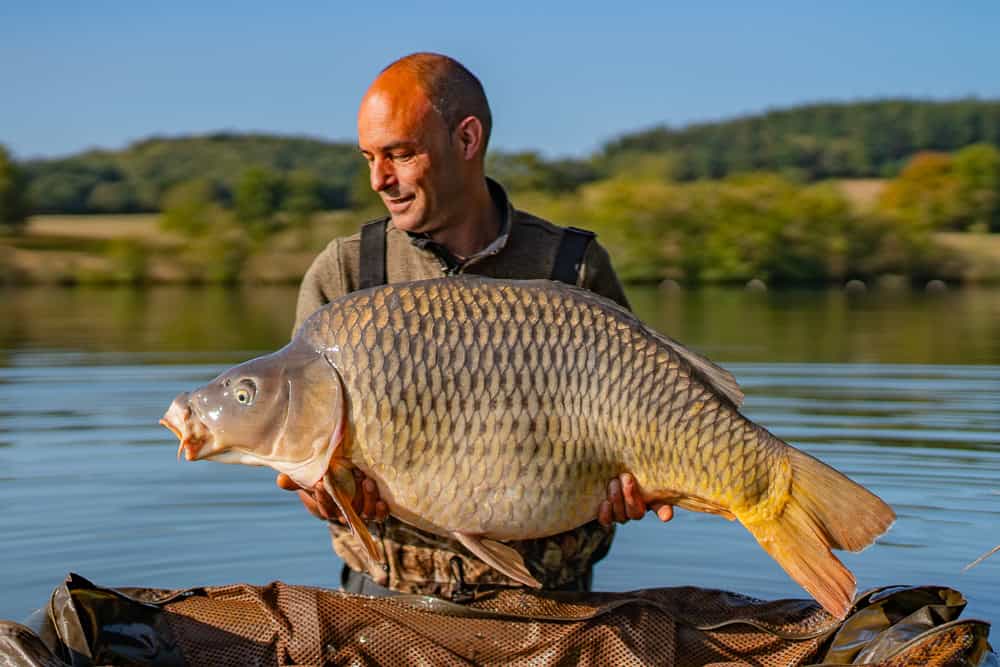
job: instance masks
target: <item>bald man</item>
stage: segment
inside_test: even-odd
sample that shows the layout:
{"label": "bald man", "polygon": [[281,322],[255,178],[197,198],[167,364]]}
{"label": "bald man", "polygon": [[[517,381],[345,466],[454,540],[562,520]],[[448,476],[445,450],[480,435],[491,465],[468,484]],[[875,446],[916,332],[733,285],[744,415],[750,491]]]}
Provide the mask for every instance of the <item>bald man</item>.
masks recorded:
{"label": "bald man", "polygon": [[[586,231],[559,227],[512,207],[502,187],[485,176],[485,156],[493,119],[480,81],[456,60],[438,54],[418,53],[400,59],[383,70],[363,96],[358,115],[358,145],[369,166],[371,188],[380,195],[389,216],[366,224],[357,235],[332,241],[314,261],[302,281],[297,304],[296,329],[316,308],[354,290],[383,284],[467,273],[507,279],[553,278],[585,287],[629,307],[606,252]],[[341,583],[348,592],[376,595],[410,592],[458,599],[482,587],[520,585],[478,560],[455,541],[419,531],[390,517],[374,483],[357,473],[360,490],[353,503],[363,517],[383,522],[377,530],[389,568],[369,564],[363,547],[343,525],[335,504],[319,484],[315,489],[300,489],[285,475],[278,476],[279,487],[297,491],[309,512],[328,521],[335,550],[346,563]],[[598,520],[570,532],[546,538],[511,543],[546,589],[589,591],[593,564],[607,553],[612,537],[611,523],[641,518],[647,510],[634,479],[628,474],[609,482],[609,498],[597,509]],[[651,507],[664,522],[673,516],[669,504]]]}

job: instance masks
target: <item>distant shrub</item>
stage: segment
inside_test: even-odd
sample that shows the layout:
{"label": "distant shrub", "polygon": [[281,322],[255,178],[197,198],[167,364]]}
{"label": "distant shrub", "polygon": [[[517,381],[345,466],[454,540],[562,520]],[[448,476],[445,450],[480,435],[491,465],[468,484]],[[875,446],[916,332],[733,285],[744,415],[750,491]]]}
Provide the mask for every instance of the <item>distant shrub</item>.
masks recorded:
{"label": "distant shrub", "polygon": [[26,182],[23,172],[11,159],[5,148],[0,144],[0,234],[9,233],[17,233],[22,229],[27,217],[28,209],[26,194]]}
{"label": "distant shrub", "polygon": [[165,231],[178,233],[189,238],[199,237],[212,231],[219,223],[225,212],[216,201],[214,186],[206,180],[192,180],[182,182],[172,187],[164,196],[161,204],[163,211],[161,219],[161,228]]}
{"label": "distant shrub", "polygon": [[145,282],[148,277],[148,265],[149,261],[147,249],[139,242],[126,239],[111,241],[105,254],[111,263],[111,277],[114,282],[137,285]]}

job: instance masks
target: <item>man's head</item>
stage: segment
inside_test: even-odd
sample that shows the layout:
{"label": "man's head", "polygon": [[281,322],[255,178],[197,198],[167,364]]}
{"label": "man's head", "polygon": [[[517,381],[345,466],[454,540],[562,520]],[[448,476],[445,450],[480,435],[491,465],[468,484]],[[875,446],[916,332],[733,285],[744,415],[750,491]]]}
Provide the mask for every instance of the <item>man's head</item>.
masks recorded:
{"label": "man's head", "polygon": [[372,189],[379,193],[390,212],[396,227],[413,232],[432,232],[460,218],[465,205],[463,198],[477,186],[481,188],[484,180],[484,160],[491,127],[490,111],[481,83],[463,65],[446,56],[428,53],[418,53],[404,57],[385,68],[371,85],[361,102],[358,118],[359,147],[369,163]]}

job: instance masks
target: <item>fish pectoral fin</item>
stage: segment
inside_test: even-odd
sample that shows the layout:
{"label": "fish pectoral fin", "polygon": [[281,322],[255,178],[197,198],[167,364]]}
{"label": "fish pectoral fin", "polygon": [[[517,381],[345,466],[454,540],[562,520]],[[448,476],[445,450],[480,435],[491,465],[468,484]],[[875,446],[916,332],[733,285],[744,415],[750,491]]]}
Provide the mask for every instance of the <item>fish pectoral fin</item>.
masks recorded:
{"label": "fish pectoral fin", "polygon": [[[348,469],[344,467],[335,468],[331,465],[331,470],[323,479],[324,487],[329,495],[333,498],[339,509],[347,521],[348,525],[355,537],[359,539],[364,546],[370,561],[377,563],[384,563],[383,559],[372,536],[365,523],[355,511],[352,504],[355,487],[353,477]],[[343,487],[348,486],[349,479],[349,491]]]}
{"label": "fish pectoral fin", "polygon": [[477,557],[495,569],[509,577],[523,584],[536,588],[542,588],[541,583],[533,577],[527,568],[521,555],[511,547],[500,542],[479,536],[455,532],[451,534],[464,546]]}

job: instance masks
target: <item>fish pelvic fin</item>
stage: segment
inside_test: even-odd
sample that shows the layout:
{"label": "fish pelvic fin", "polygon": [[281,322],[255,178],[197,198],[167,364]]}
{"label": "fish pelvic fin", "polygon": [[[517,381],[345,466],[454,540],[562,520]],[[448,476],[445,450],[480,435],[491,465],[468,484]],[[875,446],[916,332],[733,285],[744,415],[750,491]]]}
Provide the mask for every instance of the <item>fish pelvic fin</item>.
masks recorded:
{"label": "fish pelvic fin", "polygon": [[330,471],[323,479],[323,485],[329,495],[333,498],[341,512],[347,521],[348,525],[355,537],[361,541],[371,562],[381,564],[384,560],[366,524],[355,511],[352,504],[355,487],[353,476],[347,466],[338,465],[335,460],[331,465]]}
{"label": "fish pelvic fin", "polygon": [[891,526],[895,518],[893,510],[878,497],[832,468],[805,453],[789,448],[788,453],[792,476],[788,499],[782,511],[773,517],[743,522],[759,543],[782,567],[787,573],[819,602],[826,611],[838,618],[845,617],[852,604],[856,589],[856,581],[852,573],[831,553],[831,549],[859,551],[870,545]]}
{"label": "fish pelvic fin", "polygon": [[478,558],[510,578],[533,588],[542,588],[541,583],[533,577],[527,568],[521,555],[511,547],[500,542],[479,536],[464,533],[454,532],[453,536]]}

